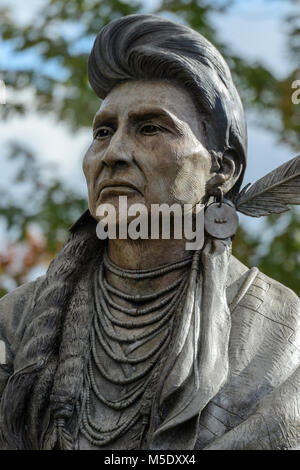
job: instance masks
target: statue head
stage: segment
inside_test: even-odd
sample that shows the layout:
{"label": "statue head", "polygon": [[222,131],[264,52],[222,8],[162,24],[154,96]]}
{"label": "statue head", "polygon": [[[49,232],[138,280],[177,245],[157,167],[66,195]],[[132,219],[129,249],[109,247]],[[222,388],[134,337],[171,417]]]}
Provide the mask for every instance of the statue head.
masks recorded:
{"label": "statue head", "polygon": [[90,212],[95,215],[96,205],[119,193],[120,189],[108,189],[110,182],[129,184],[124,194],[129,194],[134,202],[154,203],[171,202],[193,203],[202,202],[215,193],[219,186],[230,199],[237,193],[242,182],[246,163],[247,136],[243,108],[228,67],[217,49],[200,34],[187,27],[154,15],[131,15],[114,21],[103,28],[96,39],[88,61],[88,75],[92,88],[103,101],[94,119],[94,140],[85,157],[83,167],[88,183]]}

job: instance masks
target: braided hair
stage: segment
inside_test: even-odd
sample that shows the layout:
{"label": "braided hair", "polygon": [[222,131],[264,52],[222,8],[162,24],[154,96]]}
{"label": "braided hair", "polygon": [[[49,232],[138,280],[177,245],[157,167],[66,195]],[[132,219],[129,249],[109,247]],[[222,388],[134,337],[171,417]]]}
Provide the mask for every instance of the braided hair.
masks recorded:
{"label": "braided hair", "polygon": [[[91,321],[91,311],[88,307],[89,303],[89,274],[93,264],[101,253],[101,243],[95,234],[95,222],[90,216],[88,226],[74,230],[64,247],[51,263],[44,279],[37,289],[25,332],[15,357],[15,373],[10,377],[2,397],[0,415],[0,438],[7,448],[16,449],[71,449],[73,445],[73,436],[68,426],[72,421],[75,405],[81,391],[85,362],[88,355],[89,342],[88,338]],[[41,435],[47,408],[51,412],[50,423],[46,435]]]}

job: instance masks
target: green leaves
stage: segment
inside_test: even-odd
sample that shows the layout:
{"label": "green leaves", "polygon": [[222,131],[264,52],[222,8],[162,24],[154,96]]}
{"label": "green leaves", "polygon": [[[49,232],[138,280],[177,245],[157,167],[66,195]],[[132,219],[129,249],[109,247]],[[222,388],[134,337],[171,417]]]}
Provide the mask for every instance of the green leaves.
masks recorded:
{"label": "green leaves", "polygon": [[[47,251],[53,255],[60,249],[66,238],[67,234],[67,229],[81,214],[87,207],[87,202],[85,198],[78,195],[76,192],[55,176],[55,169],[47,169],[50,176],[46,176],[45,167],[40,165],[36,157],[30,150],[15,144],[11,144],[10,148],[9,159],[17,161],[18,167],[11,188],[11,192],[3,191],[0,194],[0,215],[6,220],[7,230],[13,234],[13,238],[17,241],[23,241],[26,237],[26,228],[30,223],[34,223],[38,225],[47,238],[46,247]],[[20,194],[21,188],[22,197],[15,197],[16,188]]]}
{"label": "green leaves", "polygon": [[[0,7],[0,44],[11,51],[10,56],[15,59],[4,64],[0,76],[5,81],[7,89],[13,91],[5,106],[0,106],[0,119],[8,119],[15,115],[25,116],[34,110],[43,115],[49,113],[67,124],[74,130],[91,126],[93,116],[101,103],[90,89],[87,78],[87,60],[94,38],[103,25],[118,17],[144,11],[144,1],[137,0],[45,0],[45,5],[28,24],[18,22],[10,8]],[[220,39],[213,23],[213,15],[229,11],[236,0],[162,0],[155,13],[163,14],[188,24],[206,36],[222,52],[229,64],[236,84],[246,108],[256,111],[260,124],[276,133],[279,141],[285,142],[299,151],[300,119],[300,105],[293,104],[291,98],[293,81],[300,78],[298,68],[300,42],[299,14],[288,15],[282,23],[282,30],[286,32],[286,52],[291,59],[291,69],[281,78],[276,77],[265,64],[252,62],[234,54]],[[26,187],[26,196],[20,200],[14,197],[14,186],[10,192],[0,193],[0,219],[5,220],[12,239],[17,243],[25,243],[28,224],[35,222],[40,228],[46,239],[45,255],[50,259],[60,248],[67,235],[67,229],[87,207],[87,201],[55,176],[55,171],[46,177],[38,157],[30,150],[13,142],[10,151],[10,158],[19,163],[14,183],[16,187]],[[266,232],[270,229],[269,243],[262,245],[259,238],[246,232],[242,227],[238,230],[233,246],[234,252],[241,261],[249,265],[257,264],[263,271],[299,292],[299,280],[300,225],[298,212],[292,211],[287,216],[284,230],[274,236],[272,216],[265,221]],[[32,96],[32,104],[24,101],[22,93],[29,90]],[[24,282],[24,276],[11,274],[17,284]],[[273,5],[288,2],[295,5],[299,0],[276,0]],[[1,286],[1,257],[0,253],[0,295],[6,291]],[[3,272],[8,273],[7,267],[3,264]]]}
{"label": "green leaves", "polygon": [[[3,77],[8,87],[19,90],[29,86],[33,89],[35,105],[39,112],[54,112],[59,120],[67,121],[73,128],[89,126],[99,103],[92,92],[87,82],[87,57],[95,37],[102,26],[117,17],[139,12],[143,10],[143,1],[95,0],[46,0],[46,5],[28,25],[19,26],[9,9],[0,8],[0,27],[2,42],[10,44],[15,54],[32,53],[31,66],[19,67],[17,71],[8,66]],[[291,83],[295,80],[299,47],[299,15],[288,15],[283,26],[287,32],[287,51],[295,62],[295,70],[282,79],[277,79],[263,64],[250,62],[233,54],[220,40],[213,26],[212,14],[221,14],[230,9],[235,0],[226,0],[211,2],[204,0],[163,0],[154,13],[173,15],[174,19],[185,22],[203,34],[219,48],[229,63],[236,83],[246,107],[255,108],[262,113],[264,126],[276,132],[281,141],[289,143],[292,147],[297,148],[299,141],[299,108],[291,102]],[[14,114],[29,112],[20,101],[2,108],[2,118],[10,117]],[[273,119],[264,113],[266,109],[272,111]],[[276,114],[278,124],[274,125],[274,114]],[[58,84],[60,100],[57,104]]]}
{"label": "green leaves", "polygon": [[[249,233],[241,227],[239,229],[233,243],[233,254],[241,261],[249,266],[257,266],[264,273],[292,289],[300,297],[300,213],[298,208],[294,208],[289,212],[280,216],[280,220],[276,214],[264,219],[264,225],[260,231],[260,235],[254,235]],[[262,241],[261,234],[264,234],[264,241]]]}
{"label": "green leaves", "polygon": [[[11,12],[7,9],[0,8],[0,40],[10,45],[14,54],[25,54],[30,52],[32,56],[30,60],[31,66],[13,68],[8,65],[7,70],[3,70],[3,78],[7,86],[15,90],[22,90],[28,86],[32,90],[36,109],[40,112],[54,112],[58,119],[67,122],[74,128],[90,125],[99,103],[88,84],[87,77],[87,58],[94,39],[101,27],[112,19],[137,12],[142,7],[138,1],[123,2],[118,0],[107,1],[77,0],[54,0],[48,0],[47,5],[40,11],[29,25],[19,25]],[[0,109],[2,119],[21,113],[31,111],[25,109],[20,100]],[[60,85],[60,101],[58,106],[56,95]]]}

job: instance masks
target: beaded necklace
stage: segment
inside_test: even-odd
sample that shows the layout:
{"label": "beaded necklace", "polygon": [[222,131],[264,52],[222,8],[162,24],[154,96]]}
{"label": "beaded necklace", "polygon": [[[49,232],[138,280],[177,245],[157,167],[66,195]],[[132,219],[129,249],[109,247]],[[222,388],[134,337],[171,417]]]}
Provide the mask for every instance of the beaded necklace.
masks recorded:
{"label": "beaded necklace", "polygon": [[[128,270],[120,268],[111,261],[105,251],[99,271],[94,272],[94,313],[90,339],[91,349],[84,379],[83,390],[77,408],[79,415],[79,425],[78,429],[93,446],[105,446],[123,435],[143,417],[143,426],[142,437],[148,422],[159,369],[159,364],[170,343],[174,314],[186,292],[189,270],[185,271],[179,279],[155,293],[144,295],[130,295],[110,285],[105,278],[105,269],[123,279],[152,279],[182,268],[190,267],[192,260],[191,256],[180,261],[161,266],[153,269],[139,270]],[[124,419],[118,420],[116,425],[108,426],[95,421],[92,416],[92,407],[97,401],[109,409],[121,412]],[[113,400],[105,395],[97,383],[95,372],[113,386],[122,387],[127,387],[121,399]],[[132,352],[149,342],[156,337],[160,337],[152,348],[144,354],[137,357],[130,357]],[[113,374],[123,366],[139,367],[138,372],[123,377]],[[135,308],[128,308],[112,300],[111,294],[118,298],[131,302]],[[111,307],[131,318],[124,320],[118,320],[111,311]],[[108,368],[101,359],[106,355],[111,363],[117,366]],[[132,329],[147,329],[141,333],[133,334]],[[120,345],[126,344],[127,350],[126,355]]]}

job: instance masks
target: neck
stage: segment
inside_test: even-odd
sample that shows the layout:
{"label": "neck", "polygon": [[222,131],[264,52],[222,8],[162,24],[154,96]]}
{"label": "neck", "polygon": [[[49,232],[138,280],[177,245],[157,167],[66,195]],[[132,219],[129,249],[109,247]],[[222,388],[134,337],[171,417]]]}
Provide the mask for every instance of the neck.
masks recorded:
{"label": "neck", "polygon": [[162,265],[171,263],[192,256],[192,252],[185,249],[186,239],[178,240],[171,239],[169,240],[131,240],[123,240],[117,239],[108,241],[108,254],[110,259],[119,266],[125,269],[150,269]]}

